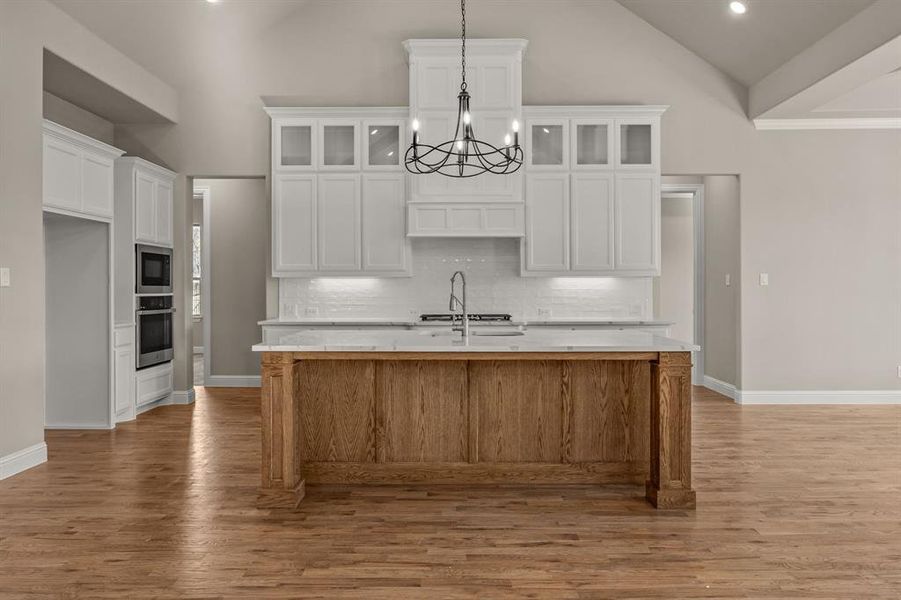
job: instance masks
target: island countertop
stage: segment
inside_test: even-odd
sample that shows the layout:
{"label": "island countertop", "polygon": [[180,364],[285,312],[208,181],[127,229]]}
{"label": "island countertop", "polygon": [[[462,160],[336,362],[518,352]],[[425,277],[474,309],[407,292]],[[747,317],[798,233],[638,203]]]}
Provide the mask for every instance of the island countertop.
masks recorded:
{"label": "island countertop", "polygon": [[554,329],[526,330],[520,334],[508,335],[491,335],[503,332],[510,334],[514,331],[497,328],[486,328],[473,333],[465,342],[458,333],[447,330],[368,330],[358,329],[303,331],[291,331],[271,336],[267,342],[252,346],[255,352],[457,352],[461,353],[504,352],[685,352],[699,350],[699,346],[643,331],[574,330]]}

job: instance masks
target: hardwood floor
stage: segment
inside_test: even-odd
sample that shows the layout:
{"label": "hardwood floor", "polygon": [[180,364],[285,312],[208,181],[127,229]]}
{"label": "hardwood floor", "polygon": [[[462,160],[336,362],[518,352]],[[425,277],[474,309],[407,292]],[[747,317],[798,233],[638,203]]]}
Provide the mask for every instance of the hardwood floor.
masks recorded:
{"label": "hardwood floor", "polygon": [[483,598],[901,598],[901,406],[737,406],[710,391],[694,389],[694,485],[698,495],[696,511],[657,511],[647,504],[641,487],[460,488],[436,486],[427,490],[398,487],[311,488],[297,511],[256,509],[260,457],[259,390],[198,389],[197,405],[161,407],[112,432],[47,431],[50,463],[0,482],[0,598]]}

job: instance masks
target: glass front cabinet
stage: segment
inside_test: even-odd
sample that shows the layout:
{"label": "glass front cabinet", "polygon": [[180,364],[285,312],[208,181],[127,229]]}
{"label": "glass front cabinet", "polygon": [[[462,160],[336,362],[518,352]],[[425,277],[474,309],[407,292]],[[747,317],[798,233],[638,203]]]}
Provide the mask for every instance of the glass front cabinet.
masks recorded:
{"label": "glass front cabinet", "polygon": [[269,108],[272,123],[272,260],[274,277],[312,277],[333,276],[402,277],[411,275],[410,245],[406,235],[407,178],[402,164],[405,149],[407,108],[313,109]]}
{"label": "glass front cabinet", "polygon": [[660,117],[666,107],[646,106],[556,106],[524,107],[526,138],[525,190],[526,210],[526,236],[521,245],[521,271],[524,276],[657,276],[660,270]]}

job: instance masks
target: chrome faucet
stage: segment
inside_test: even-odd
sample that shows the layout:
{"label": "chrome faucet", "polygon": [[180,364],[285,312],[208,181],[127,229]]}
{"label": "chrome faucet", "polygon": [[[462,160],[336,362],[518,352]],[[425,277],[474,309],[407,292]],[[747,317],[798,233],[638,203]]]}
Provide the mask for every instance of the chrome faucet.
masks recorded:
{"label": "chrome faucet", "polygon": [[[464,273],[461,271],[456,271],[451,278],[451,288],[449,304],[449,310],[454,312],[458,309],[462,309],[462,321],[460,327],[453,327],[452,330],[461,332],[464,340],[468,340],[469,334],[469,318],[467,310],[466,297],[466,282]],[[462,300],[455,295],[455,283],[458,275],[462,284]]]}

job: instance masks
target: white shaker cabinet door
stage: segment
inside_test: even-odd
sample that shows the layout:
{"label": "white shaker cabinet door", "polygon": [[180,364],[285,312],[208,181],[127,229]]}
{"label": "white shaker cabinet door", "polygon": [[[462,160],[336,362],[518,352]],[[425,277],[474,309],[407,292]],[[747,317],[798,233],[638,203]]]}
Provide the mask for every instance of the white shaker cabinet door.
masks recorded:
{"label": "white shaker cabinet door", "polygon": [[299,272],[316,270],[317,260],[316,227],[316,175],[279,175],[275,180],[273,215],[273,276],[290,276]]}
{"label": "white shaker cabinet door", "polygon": [[317,212],[319,255],[319,271],[349,271],[361,269],[360,229],[361,225],[360,188],[360,176],[356,174],[319,175],[317,184],[318,190]]}
{"label": "white shaker cabinet door", "polygon": [[157,181],[155,191],[156,227],[156,242],[165,246],[172,246],[173,242],[173,229],[172,225],[173,217],[173,189],[170,183],[161,181]]}
{"label": "white shaker cabinet door", "polygon": [[616,234],[616,269],[623,271],[638,271],[652,275],[659,272],[660,206],[659,179],[656,173],[643,174],[639,173],[616,174],[615,230]]}
{"label": "white shaker cabinet door", "polygon": [[45,136],[43,144],[43,204],[49,206],[75,211],[81,211],[80,179],[81,167],[80,151],[76,147],[51,137]]}
{"label": "white shaker cabinet door", "polygon": [[83,200],[83,210],[87,213],[107,217],[113,217],[114,205],[113,175],[114,163],[113,159],[85,151],[82,157],[82,187],[81,192]]}
{"label": "white shaker cabinet door", "polygon": [[363,269],[367,271],[404,271],[407,267],[407,244],[405,232],[405,176],[401,173],[381,173],[363,175],[362,206],[362,217]]}
{"label": "white shaker cabinet door", "polygon": [[135,233],[137,242],[156,243],[156,225],[157,211],[155,206],[156,202],[156,182],[154,178],[137,170],[135,174]]}
{"label": "white shaker cabinet door", "polygon": [[614,208],[613,204],[614,190],[613,174],[596,173],[594,174],[573,174],[572,179],[571,214],[571,228],[572,244],[571,265],[573,271],[605,271],[614,269]]}
{"label": "white shaker cabinet door", "polygon": [[526,238],[524,242],[527,246],[526,261],[526,271],[561,271],[569,269],[569,173],[551,174],[527,174],[526,191]]}

